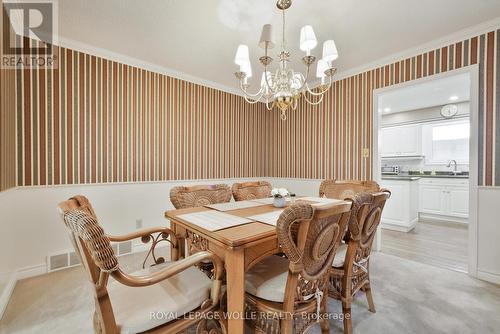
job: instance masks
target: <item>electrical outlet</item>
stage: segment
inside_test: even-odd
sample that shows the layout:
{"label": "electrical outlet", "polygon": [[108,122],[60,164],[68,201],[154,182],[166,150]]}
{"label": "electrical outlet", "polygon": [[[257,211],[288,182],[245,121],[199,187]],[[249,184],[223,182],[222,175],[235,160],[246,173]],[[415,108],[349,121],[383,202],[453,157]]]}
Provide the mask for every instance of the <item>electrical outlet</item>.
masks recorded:
{"label": "electrical outlet", "polygon": [[136,219],[136,229],[141,229],[143,227],[143,223],[142,219]]}

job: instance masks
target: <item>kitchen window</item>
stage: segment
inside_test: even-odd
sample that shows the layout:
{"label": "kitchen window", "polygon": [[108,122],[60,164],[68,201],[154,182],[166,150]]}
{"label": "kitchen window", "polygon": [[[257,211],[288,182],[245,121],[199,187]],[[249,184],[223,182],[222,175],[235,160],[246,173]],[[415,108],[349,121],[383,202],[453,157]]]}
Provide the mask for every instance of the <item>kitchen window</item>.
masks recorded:
{"label": "kitchen window", "polygon": [[450,160],[455,160],[460,164],[469,164],[469,146],[470,128],[469,119],[456,122],[458,121],[450,121],[446,123],[441,122],[428,125],[425,125],[423,129],[424,149],[426,164],[445,164]]}

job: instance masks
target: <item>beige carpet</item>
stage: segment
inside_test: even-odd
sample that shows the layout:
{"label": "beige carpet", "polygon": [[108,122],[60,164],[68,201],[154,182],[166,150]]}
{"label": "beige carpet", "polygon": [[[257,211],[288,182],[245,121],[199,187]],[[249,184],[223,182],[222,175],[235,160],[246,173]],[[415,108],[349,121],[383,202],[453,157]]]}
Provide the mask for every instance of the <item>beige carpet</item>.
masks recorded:
{"label": "beige carpet", "polygon": [[[372,284],[377,311],[374,315],[367,311],[365,295],[359,295],[353,307],[353,319],[355,333],[480,333],[500,333],[500,287],[473,279],[464,274],[442,269],[381,253],[375,253],[372,258]],[[93,312],[93,302],[83,269],[78,267],[71,269],[21,281],[17,285],[10,303],[0,324],[0,332],[12,334],[44,333],[59,333],[63,334],[92,333],[91,317]],[[141,256],[136,255],[122,258],[121,262],[130,270],[137,268],[141,261]],[[331,320],[331,333],[342,333],[342,323],[339,321]],[[338,302],[330,300],[329,304],[331,312],[340,312],[341,308]],[[315,329],[312,333],[321,333]]]}

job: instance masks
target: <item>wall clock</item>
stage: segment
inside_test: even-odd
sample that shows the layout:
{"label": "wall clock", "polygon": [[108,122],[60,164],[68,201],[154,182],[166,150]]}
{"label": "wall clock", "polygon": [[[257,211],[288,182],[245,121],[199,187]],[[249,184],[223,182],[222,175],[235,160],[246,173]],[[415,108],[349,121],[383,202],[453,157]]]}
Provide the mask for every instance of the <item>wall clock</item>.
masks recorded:
{"label": "wall clock", "polygon": [[450,104],[442,107],[440,112],[442,117],[447,118],[451,118],[455,116],[458,112],[458,106],[455,104]]}

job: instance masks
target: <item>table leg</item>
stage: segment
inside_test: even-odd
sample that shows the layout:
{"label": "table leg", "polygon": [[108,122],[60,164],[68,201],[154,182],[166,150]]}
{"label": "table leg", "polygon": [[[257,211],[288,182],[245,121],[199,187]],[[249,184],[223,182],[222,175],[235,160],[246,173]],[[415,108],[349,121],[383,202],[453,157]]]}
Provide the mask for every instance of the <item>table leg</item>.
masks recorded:
{"label": "table leg", "polygon": [[178,253],[178,259],[184,258],[189,254],[186,254],[186,243],[187,241],[185,237],[183,236],[179,236]]}
{"label": "table leg", "polygon": [[177,248],[176,248],[172,245],[170,245],[171,257],[171,261],[176,261],[186,256],[185,251],[186,240],[182,235],[181,237],[179,229],[177,226],[174,221],[170,221],[170,228],[174,233],[177,237]]}
{"label": "table leg", "polygon": [[[178,242],[177,248],[176,246],[175,248],[173,244],[170,244],[170,247],[171,261],[177,261],[179,258],[178,249],[179,251],[179,240],[177,240]],[[176,225],[174,222],[170,221],[170,228],[176,235]]]}
{"label": "table leg", "polygon": [[244,280],[245,276],[244,267],[244,249],[228,249],[225,256],[225,263],[227,282],[227,294],[228,316],[228,332],[231,334],[244,334]]}

